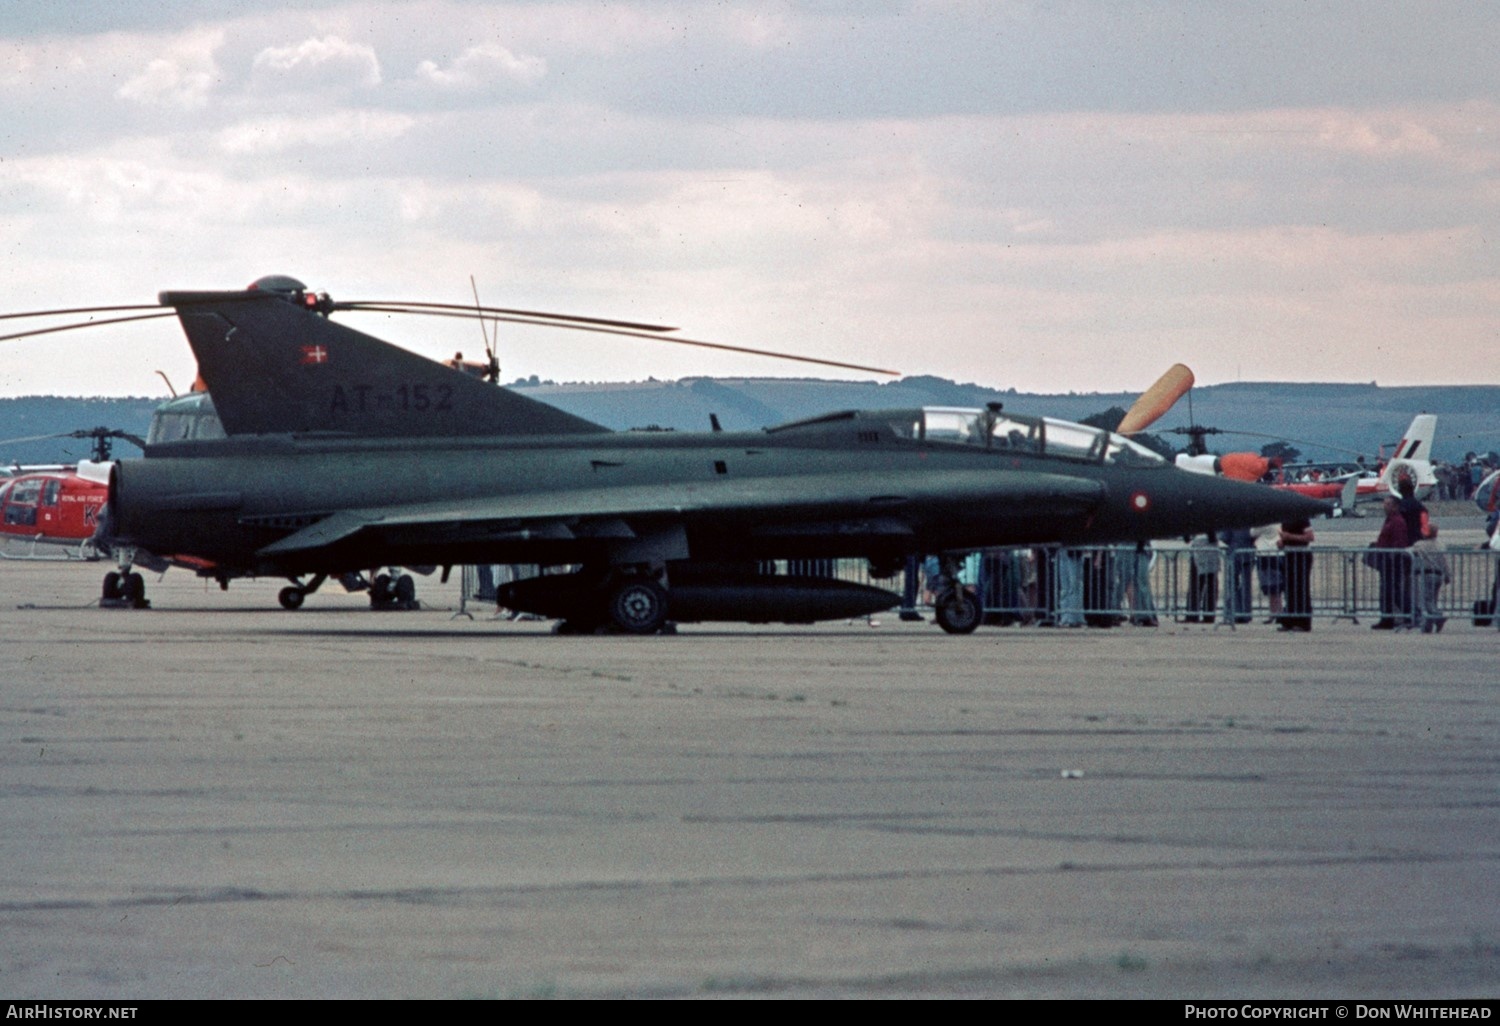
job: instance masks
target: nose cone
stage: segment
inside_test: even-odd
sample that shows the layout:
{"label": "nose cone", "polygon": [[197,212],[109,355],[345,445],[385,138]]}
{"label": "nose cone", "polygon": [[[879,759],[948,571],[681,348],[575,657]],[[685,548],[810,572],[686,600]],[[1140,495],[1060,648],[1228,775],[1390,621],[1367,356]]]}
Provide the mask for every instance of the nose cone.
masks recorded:
{"label": "nose cone", "polygon": [[1246,483],[1220,478],[1184,473],[1189,480],[1181,482],[1182,515],[1192,525],[1181,533],[1192,533],[1233,528],[1245,528],[1322,516],[1332,511],[1332,504],[1266,485]]}

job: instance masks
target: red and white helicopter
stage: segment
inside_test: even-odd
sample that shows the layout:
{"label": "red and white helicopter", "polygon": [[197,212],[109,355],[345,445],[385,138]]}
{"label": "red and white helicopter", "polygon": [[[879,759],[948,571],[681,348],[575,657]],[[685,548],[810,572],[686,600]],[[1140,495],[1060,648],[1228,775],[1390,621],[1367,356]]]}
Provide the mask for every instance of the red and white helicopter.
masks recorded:
{"label": "red and white helicopter", "polygon": [[93,438],[95,443],[94,458],[67,465],[17,466],[0,469],[0,559],[99,559],[94,539],[107,497],[110,468],[110,442],[121,437],[143,447],[145,442],[128,433],[102,428],[59,435],[7,440],[12,443],[58,437]]}

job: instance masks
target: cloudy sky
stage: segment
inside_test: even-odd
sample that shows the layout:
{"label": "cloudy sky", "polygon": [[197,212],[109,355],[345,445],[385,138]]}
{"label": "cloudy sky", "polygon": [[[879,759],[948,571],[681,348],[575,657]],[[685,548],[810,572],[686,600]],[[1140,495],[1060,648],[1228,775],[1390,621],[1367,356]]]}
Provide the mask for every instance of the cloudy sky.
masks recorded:
{"label": "cloudy sky", "polygon": [[[671,323],[692,337],[858,361],[1024,391],[1142,389],[1174,360],[1190,364],[1202,382],[1280,379],[1408,383],[1496,382],[1500,330],[1500,10],[1475,0],[1141,0],[897,0],[424,2],[0,0],[0,311],[152,301],[162,288],[239,288],[265,273],[288,273],[339,299],[470,300],[470,274],[487,303]],[[159,369],[183,388],[193,360],[173,321],[140,326],[0,343],[0,394],[162,394]],[[537,329],[502,330],[503,375],[599,380],[808,373],[802,366]],[[438,358],[482,346],[474,325],[365,318],[348,322]]]}

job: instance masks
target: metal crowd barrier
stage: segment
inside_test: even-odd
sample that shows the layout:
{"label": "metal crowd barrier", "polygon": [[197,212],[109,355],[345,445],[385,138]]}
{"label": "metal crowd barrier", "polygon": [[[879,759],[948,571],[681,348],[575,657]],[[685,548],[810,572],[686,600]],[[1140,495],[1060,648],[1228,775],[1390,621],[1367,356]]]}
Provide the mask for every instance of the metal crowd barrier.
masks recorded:
{"label": "metal crowd barrier", "polygon": [[[1078,548],[1058,547],[988,549],[967,558],[961,578],[982,600],[988,623],[1109,626],[1122,623],[1175,622],[1239,626],[1292,617],[1291,624],[1344,620],[1356,623],[1390,621],[1401,627],[1441,629],[1438,624],[1500,629],[1494,606],[1500,590],[1500,553],[1489,550],[1443,550],[1448,575],[1429,573],[1429,563],[1416,551],[1314,546],[1294,554],[1246,549],[1123,546]],[[913,561],[916,573],[908,584],[905,571],[882,579],[871,578],[866,560],[826,559],[767,563],[762,572],[826,575],[910,594],[910,611],[931,612],[923,561]],[[463,588],[467,600],[478,599],[476,568],[465,567]],[[510,568],[496,567],[498,582],[510,579]],[[538,568],[526,567],[521,576],[531,576]]]}
{"label": "metal crowd barrier", "polygon": [[[1305,599],[1296,601],[1301,590],[1285,552],[1169,547],[1139,549],[1130,545],[1082,548],[1049,547],[986,550],[967,559],[962,579],[981,597],[989,623],[1108,626],[1128,622],[1170,622],[1233,625],[1261,624],[1276,617],[1294,617],[1292,624],[1317,620],[1371,623],[1389,620],[1402,627],[1439,629],[1438,623],[1494,629],[1500,626],[1493,608],[1500,585],[1500,554],[1489,550],[1443,550],[1448,573],[1429,574],[1427,562],[1413,551],[1313,546],[1289,557],[1292,563],[1305,563]],[[863,560],[834,560],[839,578],[903,591],[903,575],[873,581]],[[919,565],[913,609],[925,611],[931,598],[922,591],[926,576]]]}

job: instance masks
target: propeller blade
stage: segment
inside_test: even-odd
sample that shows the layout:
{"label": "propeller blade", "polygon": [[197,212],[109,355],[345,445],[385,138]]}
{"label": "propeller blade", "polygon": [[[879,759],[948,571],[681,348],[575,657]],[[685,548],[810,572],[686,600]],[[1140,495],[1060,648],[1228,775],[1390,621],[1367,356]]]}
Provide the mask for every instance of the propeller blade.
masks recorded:
{"label": "propeller blade", "polygon": [[1117,429],[1119,433],[1129,435],[1143,430],[1164,415],[1193,384],[1195,379],[1192,371],[1185,365],[1178,363],[1173,365],[1151,386],[1140,396],[1123,418]]}

